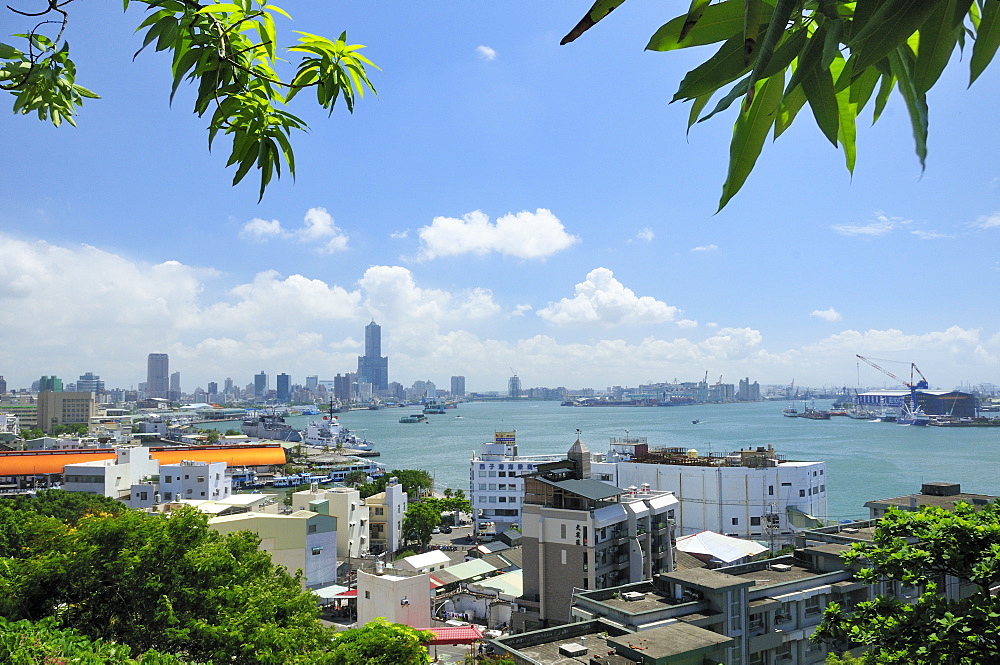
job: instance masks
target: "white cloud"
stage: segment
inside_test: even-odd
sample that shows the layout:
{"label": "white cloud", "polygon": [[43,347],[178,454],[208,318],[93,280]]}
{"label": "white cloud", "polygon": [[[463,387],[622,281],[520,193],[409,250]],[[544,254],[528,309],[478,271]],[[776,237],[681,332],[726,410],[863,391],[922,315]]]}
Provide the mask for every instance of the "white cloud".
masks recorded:
{"label": "white cloud", "polygon": [[576,285],[574,298],[565,298],[538,311],[539,316],[549,322],[558,325],[592,324],[613,325],[636,323],[658,323],[674,320],[680,310],[649,296],[638,297],[615,278],[611,269],[597,268],[588,273],[585,281]]}
{"label": "white cloud", "polygon": [[655,235],[652,229],[648,227],[641,229],[636,235],[635,238],[639,240],[647,242],[651,242],[655,237]]}
{"label": "white cloud", "polygon": [[677,321],[677,326],[681,328],[695,328],[699,325],[697,321],[688,319],[684,319]]}
{"label": "white cloud", "polygon": [[913,230],[909,233],[919,238],[925,240],[946,239],[956,237],[953,235],[933,231]]}
{"label": "white cloud", "polygon": [[492,252],[523,259],[544,259],[580,241],[578,237],[567,234],[561,221],[548,210],[540,208],[533,213],[527,211],[501,216],[494,225],[482,211],[469,212],[461,218],[435,217],[430,226],[423,226],[418,232],[421,244],[419,258],[425,260],[446,256],[469,254],[484,255]]}
{"label": "white cloud", "polygon": [[515,307],[512,313],[513,316],[519,316],[523,317],[526,313],[532,311],[533,307],[528,304],[520,304]]}
{"label": "white cloud", "polygon": [[405,239],[409,237],[409,229],[401,231],[390,233],[390,238],[395,239]]}
{"label": "white cloud", "polygon": [[336,224],[325,208],[317,207],[308,210],[304,216],[303,225],[297,229],[291,230],[284,227],[279,220],[265,220],[256,218],[245,224],[238,235],[241,239],[262,242],[275,238],[291,239],[301,243],[311,244],[318,253],[329,254],[346,250],[348,246],[348,238]]}
{"label": "white cloud", "polygon": [[861,225],[835,225],[830,228],[841,235],[850,236],[857,236],[878,237],[886,235],[907,225],[912,224],[912,220],[908,220],[900,217],[892,217],[888,216],[883,213],[877,213],[875,219]]}
{"label": "white cloud", "polygon": [[812,316],[817,317],[832,322],[842,320],[842,315],[832,307],[825,310],[815,310],[809,314]]}
{"label": "white cloud", "polygon": [[240,239],[262,242],[273,237],[280,237],[285,233],[279,220],[274,220],[268,221],[257,217],[248,222],[244,225],[239,234]]}
{"label": "white cloud", "polygon": [[692,252],[697,252],[714,251],[718,249],[717,245],[713,244],[702,246],[697,246],[691,249]]}
{"label": "white cloud", "polygon": [[977,227],[983,229],[991,229],[1000,227],[1000,212],[989,215],[979,217],[975,225]]}
{"label": "white cloud", "polygon": [[476,46],[476,53],[483,59],[488,61],[492,61],[496,59],[497,55],[496,50],[488,46],[482,45]]}

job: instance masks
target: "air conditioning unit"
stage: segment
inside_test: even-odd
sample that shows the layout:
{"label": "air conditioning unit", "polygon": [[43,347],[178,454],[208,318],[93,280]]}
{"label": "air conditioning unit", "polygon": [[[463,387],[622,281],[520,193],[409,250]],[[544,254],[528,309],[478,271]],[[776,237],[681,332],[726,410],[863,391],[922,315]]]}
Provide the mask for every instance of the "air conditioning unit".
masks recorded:
{"label": "air conditioning unit", "polygon": [[637,601],[645,599],[646,594],[639,592],[625,592],[621,594],[622,598],[627,601]]}
{"label": "air conditioning unit", "polygon": [[787,564],[771,564],[771,570],[777,572],[788,572],[792,570],[792,566]]}

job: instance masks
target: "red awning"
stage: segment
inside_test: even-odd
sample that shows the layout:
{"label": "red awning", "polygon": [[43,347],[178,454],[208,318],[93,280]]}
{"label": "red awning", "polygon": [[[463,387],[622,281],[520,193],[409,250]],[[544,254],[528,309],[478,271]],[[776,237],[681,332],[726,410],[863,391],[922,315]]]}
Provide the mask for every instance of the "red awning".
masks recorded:
{"label": "red awning", "polygon": [[430,576],[430,588],[435,589],[445,585],[445,584],[433,576]]}
{"label": "red awning", "polygon": [[482,632],[475,626],[470,625],[468,626],[450,626],[429,628],[425,629],[435,634],[434,638],[427,643],[431,645],[468,645],[482,639]]}
{"label": "red awning", "polygon": [[333,598],[357,598],[357,589],[349,589],[338,594]]}

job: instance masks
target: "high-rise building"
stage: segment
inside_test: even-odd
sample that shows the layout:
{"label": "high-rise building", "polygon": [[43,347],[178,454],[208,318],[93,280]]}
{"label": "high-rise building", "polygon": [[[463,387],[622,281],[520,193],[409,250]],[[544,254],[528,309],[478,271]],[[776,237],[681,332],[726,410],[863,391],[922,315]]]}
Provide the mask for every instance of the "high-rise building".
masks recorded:
{"label": "high-rise building", "polygon": [[333,380],[333,394],[338,400],[345,401],[350,401],[353,393],[352,387],[355,377],[354,373],[349,373],[342,375],[338,373]]}
{"label": "high-rise building", "polygon": [[147,370],[146,393],[146,397],[165,398],[168,396],[169,386],[169,361],[168,354],[162,353],[149,353],[147,360]]}
{"label": "high-rise building", "polygon": [[358,357],[357,383],[367,383],[371,384],[373,392],[384,393],[388,388],[388,358],[381,356],[381,328],[373,320],[365,329],[365,355]]}
{"label": "high-rise building", "polygon": [[278,402],[283,403],[288,403],[290,400],[290,374],[282,373],[277,376],[277,384],[276,389]]}
{"label": "high-rise building", "polygon": [[171,374],[170,377],[170,391],[172,394],[172,398],[179,398],[181,392],[181,381],[180,383],[181,375],[179,371]]}
{"label": "high-rise building", "polygon": [[77,392],[90,392],[99,395],[105,393],[105,382],[98,376],[91,372],[87,372],[79,377],[76,386]]}
{"label": "high-rise building", "polygon": [[0,395],[1,395],[7,392],[7,384],[3,376],[1,374],[0,377]]}
{"label": "high-rise building", "polygon": [[517,374],[513,374],[508,381],[508,393],[510,398],[517,399],[522,396],[521,382]]}
{"label": "high-rise building", "polygon": [[52,376],[45,376],[43,375],[39,382],[38,392],[48,391],[57,392],[63,392],[63,383],[61,379],[54,375]]}
{"label": "high-rise building", "polygon": [[46,390],[39,394],[37,405],[37,419],[38,427],[50,434],[54,432],[55,426],[67,424],[87,424],[96,414],[94,394],[87,392],[67,392]]}
{"label": "high-rise building", "polygon": [[452,397],[464,397],[466,392],[465,383],[465,376],[451,376],[451,393]]}
{"label": "high-rise building", "polygon": [[254,376],[254,396],[259,399],[266,398],[269,387],[268,382],[268,375],[262,370],[260,373]]}
{"label": "high-rise building", "polygon": [[218,395],[218,382],[208,382],[207,387],[207,395]]}
{"label": "high-rise building", "polygon": [[318,387],[319,383],[318,374],[313,376],[307,376],[305,386],[306,390],[311,391],[316,391]]}
{"label": "high-rise building", "polygon": [[232,394],[234,391],[234,380],[230,377],[226,377],[224,384],[224,392],[227,394]]}

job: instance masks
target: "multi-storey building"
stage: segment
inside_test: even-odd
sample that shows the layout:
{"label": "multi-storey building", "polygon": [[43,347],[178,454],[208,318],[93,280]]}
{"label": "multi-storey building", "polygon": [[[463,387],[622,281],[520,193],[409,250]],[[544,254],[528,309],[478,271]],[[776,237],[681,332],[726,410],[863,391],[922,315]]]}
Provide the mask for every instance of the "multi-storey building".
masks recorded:
{"label": "multi-storey building", "polygon": [[408,505],[408,497],[396,477],[391,477],[385,491],[368,497],[364,500],[368,508],[370,523],[370,553],[377,554],[384,552],[393,552],[399,549],[402,543],[402,524]]}
{"label": "multi-storey building", "polygon": [[700,454],[697,450],[682,448],[650,449],[643,437],[613,438],[605,461],[593,463],[594,477],[621,488],[649,486],[653,490],[673,492],[680,501],[677,519],[678,535],[686,535],[706,530],[736,537],[763,540],[777,545],[790,543],[796,532],[817,526],[828,515],[825,462],[786,460],[769,445],[730,453]]}
{"label": "multi-storey building", "polygon": [[466,392],[466,385],[465,376],[452,376],[451,379],[451,390],[450,390],[452,398],[460,398],[465,396]]}
{"label": "multi-storey building", "polygon": [[493,441],[483,443],[479,455],[473,454],[470,466],[470,486],[469,497],[472,507],[473,535],[478,537],[481,533],[501,533],[512,526],[520,528],[524,485],[523,476],[534,473],[538,465],[565,459],[565,455],[550,455],[520,456],[516,442],[516,431],[504,432],[495,432]]}
{"label": "multi-storey building", "polygon": [[38,391],[41,392],[45,391],[62,392],[64,388],[62,379],[56,376],[47,376],[43,375],[39,382]]}
{"label": "multi-storey building", "polygon": [[260,399],[266,398],[269,389],[268,380],[268,376],[263,370],[254,376],[254,380],[253,389],[255,398]]}
{"label": "multi-storey building", "polygon": [[[140,507],[131,503],[132,487],[145,478],[154,477],[159,467],[159,462],[153,458],[149,447],[120,447],[115,450],[115,458],[67,464],[63,467],[63,490],[68,491],[98,494],[126,502],[133,507]],[[148,486],[148,505],[153,503],[155,490]]]}
{"label": "multi-storey building", "polygon": [[169,390],[169,359],[168,354],[162,353],[150,353],[147,358],[147,378],[145,392],[147,398],[167,398]]}
{"label": "multi-storey building", "polygon": [[96,406],[94,394],[90,392],[55,392],[48,390],[38,394],[37,405],[37,426],[49,433],[53,433],[55,425],[68,425],[89,424],[92,418],[96,417]]}
{"label": "multi-storey building", "polygon": [[90,372],[80,376],[76,384],[76,388],[78,392],[91,392],[97,395],[102,395],[105,391],[105,382],[97,375]]}
{"label": "multi-storey building", "polygon": [[287,403],[290,401],[291,393],[291,376],[285,373],[277,375],[276,383],[277,399],[279,403]]}
{"label": "multi-storey building", "polygon": [[357,489],[345,487],[339,487],[320,489],[315,484],[309,490],[296,492],[292,495],[292,507],[299,510],[307,510],[337,517],[337,551],[340,558],[356,558],[369,552],[369,510],[365,500],[361,498]]}
{"label": "multi-storey building", "polygon": [[520,612],[515,616],[514,627],[521,630],[570,622],[570,603],[575,589],[601,589],[649,579],[655,574],[673,569],[673,520],[678,504],[676,497],[668,492],[624,491],[590,477],[591,453],[578,438],[567,454],[568,460],[540,465],[536,473],[525,477],[525,497],[522,509],[523,595],[519,602]]}
{"label": "multi-storey building", "polygon": [[226,474],[226,462],[206,462],[186,460],[176,464],[162,464],[159,469],[160,482],[158,487],[161,500],[167,502],[185,499],[190,500],[222,500],[232,495],[232,478]]}
{"label": "multi-storey building", "polygon": [[358,357],[357,376],[358,382],[371,384],[373,391],[377,394],[384,393],[388,388],[388,358],[381,356],[381,327],[373,321],[365,327],[365,355]]}

